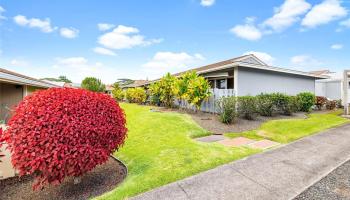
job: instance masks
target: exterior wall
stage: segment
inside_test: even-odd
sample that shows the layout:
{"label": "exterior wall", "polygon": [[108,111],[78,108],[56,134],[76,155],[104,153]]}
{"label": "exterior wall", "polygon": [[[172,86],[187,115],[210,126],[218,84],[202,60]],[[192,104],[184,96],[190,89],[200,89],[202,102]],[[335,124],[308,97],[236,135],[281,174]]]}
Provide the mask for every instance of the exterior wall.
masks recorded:
{"label": "exterior wall", "polygon": [[23,86],[14,84],[0,83],[0,120],[8,120],[9,115],[9,111],[8,108],[12,108],[20,102],[23,98]]}
{"label": "exterior wall", "polygon": [[327,82],[325,85],[326,93],[326,97],[332,99],[337,100],[342,99],[342,86],[341,81],[337,82]]}
{"label": "exterior wall", "polygon": [[295,95],[301,92],[310,92],[315,93],[315,78],[303,76],[289,74],[256,69],[247,68],[243,67],[238,67],[237,80],[237,84],[235,87],[238,96],[251,95],[257,95],[261,93],[266,93],[279,92],[284,93],[290,95]]}

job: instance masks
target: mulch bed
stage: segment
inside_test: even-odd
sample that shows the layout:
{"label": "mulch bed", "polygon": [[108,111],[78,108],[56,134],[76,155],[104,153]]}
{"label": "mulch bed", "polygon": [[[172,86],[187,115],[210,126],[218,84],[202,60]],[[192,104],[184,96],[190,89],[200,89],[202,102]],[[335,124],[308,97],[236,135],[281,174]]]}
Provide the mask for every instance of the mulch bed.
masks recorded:
{"label": "mulch bed", "polygon": [[[289,119],[306,118],[306,114],[302,112],[296,113],[290,116],[282,115],[276,115],[271,117],[257,116],[257,118],[253,120],[246,120],[241,118],[237,118],[233,124],[225,124],[220,122],[218,114],[214,114],[202,112],[190,112],[185,110],[160,107],[155,107],[151,110],[158,112],[176,112],[189,114],[195,122],[205,129],[214,134],[222,135],[222,134],[235,132],[236,133],[252,130],[259,128],[261,125],[263,123],[270,120],[285,119]],[[317,113],[324,111],[316,111]],[[328,110],[323,112],[329,112]]]}
{"label": "mulch bed", "polygon": [[57,186],[48,186],[39,191],[33,191],[32,189],[33,177],[27,176],[21,178],[17,177],[3,180],[0,180],[0,200],[22,200],[26,199],[31,200],[70,200],[89,199],[98,196],[115,188],[120,183],[121,183],[127,174],[127,170],[124,165],[123,165],[111,157],[105,164],[97,166],[94,170],[81,177],[81,181],[78,185],[73,183],[73,178],[68,178],[61,184]]}

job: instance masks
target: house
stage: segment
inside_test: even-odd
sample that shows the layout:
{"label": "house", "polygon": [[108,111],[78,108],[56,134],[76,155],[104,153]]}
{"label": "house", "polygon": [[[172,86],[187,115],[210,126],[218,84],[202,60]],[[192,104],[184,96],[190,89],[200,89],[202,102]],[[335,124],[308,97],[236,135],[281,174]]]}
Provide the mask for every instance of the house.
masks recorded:
{"label": "house", "polygon": [[43,89],[53,87],[60,87],[57,85],[40,80],[20,74],[4,69],[0,68],[0,124],[7,121],[10,115],[10,113],[14,106],[18,104],[24,97],[39,89]]}
{"label": "house", "polygon": [[[295,95],[301,92],[310,92],[315,93],[315,80],[329,78],[325,75],[318,75],[300,71],[277,67],[269,66],[254,55],[250,54],[215,63],[194,69],[191,69],[208,80],[212,88],[221,89],[229,89],[234,90],[235,95],[239,96],[250,95],[257,95],[261,93],[268,93],[279,92],[291,95]],[[175,76],[179,76],[187,71],[174,74]]]}
{"label": "house", "polygon": [[133,88],[140,87],[147,85],[148,85],[149,81],[148,83],[148,80],[132,80],[132,82],[128,84],[120,84],[120,88],[123,90],[125,90],[129,88]]}
{"label": "house", "polygon": [[[338,75],[333,72],[328,71],[330,70],[322,70],[318,71],[312,71],[309,73],[321,75],[326,75],[330,78],[325,79],[317,80],[315,84],[315,92],[316,96],[323,96],[329,99],[334,100],[339,100],[341,99],[344,103],[344,76],[336,76]],[[348,99],[350,99],[350,82],[348,81],[347,80],[346,87],[347,85],[348,95]]]}
{"label": "house", "polygon": [[113,96],[112,92],[114,88],[112,85],[111,85],[106,85],[105,93],[111,96],[112,98]]}

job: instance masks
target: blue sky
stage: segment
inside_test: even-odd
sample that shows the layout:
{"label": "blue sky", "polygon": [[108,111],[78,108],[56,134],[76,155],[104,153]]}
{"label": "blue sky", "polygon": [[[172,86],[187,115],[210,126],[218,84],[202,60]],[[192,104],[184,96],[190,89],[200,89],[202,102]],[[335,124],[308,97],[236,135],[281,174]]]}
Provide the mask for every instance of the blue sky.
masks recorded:
{"label": "blue sky", "polygon": [[350,51],[350,0],[324,0],[244,0],[239,1],[225,0],[137,0],[119,1],[107,0],[91,1],[76,0],[72,1],[64,0],[47,1],[41,0],[1,0],[0,5],[0,67],[39,78],[65,75],[77,83],[87,76],[95,76],[107,83],[112,83],[119,78],[148,79],[157,78],[166,72],[176,72],[253,52],[271,65],[307,71],[321,69],[329,69],[337,72],[350,67],[348,59]]}

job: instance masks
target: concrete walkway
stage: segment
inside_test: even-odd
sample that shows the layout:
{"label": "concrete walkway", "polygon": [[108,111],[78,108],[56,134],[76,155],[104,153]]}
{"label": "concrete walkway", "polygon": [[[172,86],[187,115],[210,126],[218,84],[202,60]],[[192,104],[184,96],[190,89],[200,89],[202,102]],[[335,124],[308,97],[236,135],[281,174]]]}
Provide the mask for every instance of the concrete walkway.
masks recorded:
{"label": "concrete walkway", "polygon": [[146,200],[161,199],[184,200],[191,199],[200,200],[227,199],[231,200],[238,199],[266,199],[270,200],[275,199],[292,199],[307,188],[325,176],[338,166],[350,159],[350,125],[346,125],[341,127],[336,128],[314,135],[266,152],[254,155],[242,160],[236,161],[173,183],[169,184],[137,196],[131,199]]}

